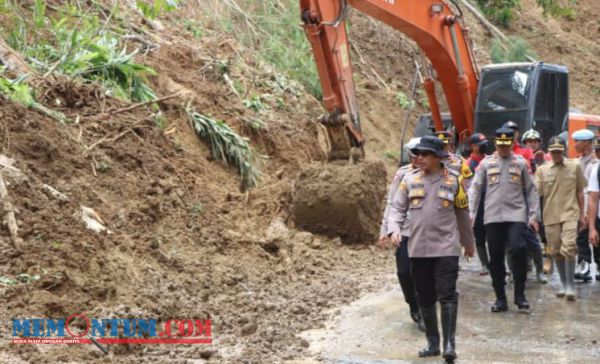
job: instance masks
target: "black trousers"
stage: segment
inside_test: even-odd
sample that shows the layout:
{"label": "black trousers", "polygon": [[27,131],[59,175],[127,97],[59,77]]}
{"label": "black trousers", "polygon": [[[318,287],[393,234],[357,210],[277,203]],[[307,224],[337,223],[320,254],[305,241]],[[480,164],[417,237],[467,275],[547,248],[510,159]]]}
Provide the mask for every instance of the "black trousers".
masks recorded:
{"label": "black trousers", "polygon": [[586,228],[578,232],[576,240],[577,246],[577,250],[578,262],[587,261],[585,262],[591,263],[592,257],[592,251],[590,247],[589,241],[588,239],[589,229]]}
{"label": "black trousers", "polygon": [[482,198],[479,205],[473,227],[473,231],[475,240],[477,246],[485,246],[486,242],[486,234],[484,222],[484,199]]}
{"label": "black trousers", "polygon": [[[584,260],[589,263],[593,262],[592,261],[592,252],[588,240],[588,229],[585,229],[585,245],[587,249],[587,252],[584,252],[584,256],[588,259],[578,259],[578,261]],[[596,264],[600,265],[600,247],[594,246],[594,260]],[[579,235],[577,235],[577,255],[580,256],[581,254],[579,246]],[[600,219],[596,217],[596,230],[600,231]]]}
{"label": "black trousers", "polygon": [[519,222],[506,222],[504,223],[491,223],[485,225],[488,242],[489,253],[490,257],[489,268],[493,286],[497,296],[502,296],[504,293],[504,288],[506,284],[505,253],[507,250],[513,265],[513,273],[515,284],[515,294],[522,294],[524,290],[527,273],[527,246],[525,236],[527,224]]}
{"label": "black trousers", "polygon": [[486,233],[484,224],[482,223],[475,222],[473,229],[475,240],[477,246],[484,246],[485,248],[486,242]]}
{"label": "black trousers", "polygon": [[395,257],[396,255],[397,276],[407,304],[408,304],[413,311],[418,309],[417,296],[414,283],[411,272],[411,268],[410,259],[408,255],[408,246],[409,238],[404,236],[403,235],[400,247],[396,247]]}
{"label": "black trousers", "polygon": [[456,255],[446,257],[424,258],[411,258],[411,266],[412,274],[415,284],[419,305],[423,307],[428,307],[434,304],[438,301],[442,304],[451,303],[458,304],[458,294],[456,290],[456,285],[459,269],[458,265],[459,259]]}
{"label": "black trousers", "polygon": [[526,226],[524,230],[524,238],[526,242],[527,249],[530,254],[529,256],[533,256],[531,255],[535,253],[541,254],[542,248],[540,241],[539,241],[535,232],[531,227],[527,226]]}

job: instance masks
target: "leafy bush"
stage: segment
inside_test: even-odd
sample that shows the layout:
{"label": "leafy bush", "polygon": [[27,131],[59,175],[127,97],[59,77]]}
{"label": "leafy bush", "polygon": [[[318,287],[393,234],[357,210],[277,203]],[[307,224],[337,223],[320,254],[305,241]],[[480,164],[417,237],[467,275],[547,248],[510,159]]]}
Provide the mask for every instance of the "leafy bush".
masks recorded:
{"label": "leafy bush", "polygon": [[113,37],[106,35],[98,39],[97,42],[88,45],[87,49],[82,49],[71,59],[64,63],[62,69],[67,70],[67,74],[78,76],[91,80],[98,80],[109,89],[113,90],[117,97],[142,101],[148,101],[156,99],[156,95],[146,82],[146,75],[157,75],[152,68],[133,62],[137,51],[128,54],[126,49],[118,50],[118,41]]}
{"label": "leafy bush", "polygon": [[516,18],[514,13],[520,6],[520,0],[476,0],[483,14],[489,19],[493,22],[500,25],[504,27],[508,27],[512,22]]}
{"label": "leafy bush", "polygon": [[[574,20],[576,15],[575,10],[567,5],[563,5],[557,0],[537,0],[537,4],[543,8],[543,15],[550,15],[556,17],[562,17],[569,20]],[[576,0],[569,0],[570,3],[574,3]]]}
{"label": "leafy bush", "polygon": [[537,58],[534,52],[529,47],[526,41],[519,37],[509,37],[509,43],[507,45],[497,40],[492,40],[490,55],[493,63],[516,62],[526,62],[530,60],[528,57]]}
{"label": "leafy bush", "polygon": [[414,107],[414,100],[410,100],[408,96],[403,92],[399,91],[396,96],[396,99],[400,107],[404,109],[408,109],[410,107]]}
{"label": "leafy bush", "polygon": [[50,17],[45,11],[45,1],[36,0],[33,9],[33,22],[26,21],[22,9],[10,2],[0,3],[0,9],[9,17],[11,26],[2,30],[8,33],[7,40],[10,46],[19,51],[34,67],[44,72],[51,70],[61,72],[70,76],[99,82],[116,97],[138,101],[148,101],[157,97],[147,83],[146,77],[156,73],[150,68],[135,62],[136,51],[128,53],[126,49],[120,47],[115,32],[107,29],[95,11],[82,12],[79,8],[67,4],[59,8],[58,15]]}

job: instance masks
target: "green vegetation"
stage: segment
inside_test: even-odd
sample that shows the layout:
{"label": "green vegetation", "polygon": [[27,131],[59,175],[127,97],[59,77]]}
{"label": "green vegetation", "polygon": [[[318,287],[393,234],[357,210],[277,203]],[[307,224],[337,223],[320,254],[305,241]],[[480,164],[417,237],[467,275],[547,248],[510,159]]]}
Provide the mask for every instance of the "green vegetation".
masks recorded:
{"label": "green vegetation", "polygon": [[519,9],[520,5],[520,0],[476,0],[476,1],[484,15],[493,22],[507,28],[515,18],[515,11]]}
{"label": "green vegetation", "polygon": [[40,279],[40,275],[34,274],[36,275],[30,275],[26,273],[21,273],[17,275],[16,280],[5,276],[0,276],[0,284],[7,286],[8,285],[15,285],[19,282],[24,283],[32,283],[39,280]]}
{"label": "green vegetation", "polygon": [[240,136],[224,122],[209,117],[201,114],[195,111],[188,106],[187,113],[189,119],[194,129],[199,136],[209,142],[214,159],[219,160],[225,163],[233,163],[238,169],[243,189],[256,187],[259,177],[259,172],[255,165],[255,158],[253,149],[249,146],[248,139]]}
{"label": "green vegetation", "polygon": [[14,285],[18,282],[17,281],[8,277],[1,275],[0,278],[0,284],[5,285]]}
{"label": "green vegetation", "polygon": [[268,108],[263,102],[260,96],[254,96],[249,99],[247,99],[243,100],[243,105],[247,108],[248,108],[257,112]]}
{"label": "green vegetation", "polygon": [[320,98],[322,94],[321,88],[311,49],[302,28],[297,0],[248,0],[241,2],[233,2],[217,0],[209,0],[206,5],[207,13],[207,22],[214,22],[216,27],[233,36],[257,55],[260,60],[272,66],[276,71],[300,82],[315,97]]}
{"label": "green vegetation", "polygon": [[400,91],[396,94],[396,100],[401,108],[406,109],[411,108],[409,107],[414,107],[414,100],[410,100],[408,96],[404,93],[404,92]]}
{"label": "green vegetation", "polygon": [[144,15],[146,17],[150,19],[155,19],[159,16],[166,12],[172,11],[176,9],[181,1],[173,0],[155,0],[150,2],[141,0],[137,0],[136,4],[138,8]]}
{"label": "green vegetation", "polygon": [[24,81],[27,75],[24,75],[18,79],[14,80],[11,80],[0,74],[0,93],[14,102],[24,106],[41,112],[48,116],[53,118],[64,124],[68,120],[62,113],[49,109],[35,101],[34,92]]}
{"label": "green vegetation", "polygon": [[[118,30],[108,26],[108,21],[100,21],[100,7],[83,10],[74,5],[66,4],[59,7],[51,15],[47,13],[46,1],[36,0],[32,9],[22,8],[19,2],[3,1],[0,5],[0,12],[10,20],[6,23],[10,25],[0,30],[11,47],[20,52],[35,69],[46,74],[57,72],[73,77],[98,82],[116,97],[137,101],[147,101],[157,98],[147,83],[146,77],[155,74],[151,68],[135,62],[134,58],[139,51],[129,52],[119,45],[119,37]],[[119,6],[115,6],[108,18],[116,16]],[[32,12],[32,19],[28,19],[28,10]]]}
{"label": "green vegetation", "polygon": [[[476,1],[484,15],[493,22],[507,28],[515,19],[515,12],[518,11],[521,5],[521,0],[476,0]],[[569,4],[574,4],[578,0],[536,0],[537,4],[543,9],[543,14],[547,16],[560,17],[570,20],[574,20],[576,14],[574,9],[569,6]]]}
{"label": "green vegetation", "polygon": [[400,152],[398,151],[385,151],[383,155],[383,157],[385,160],[389,160],[394,162],[398,162],[400,159]]}
{"label": "green vegetation", "polygon": [[[575,10],[567,5],[562,5],[559,0],[536,0],[539,6],[543,7],[543,15],[549,15],[555,17],[561,17],[570,20],[574,20],[576,15]],[[562,2],[564,3],[566,2],[575,4],[576,0],[566,0]]]}
{"label": "green vegetation", "polygon": [[200,202],[196,202],[190,209],[190,211],[193,216],[197,216],[203,214],[204,210],[204,207],[202,203]]}
{"label": "green vegetation", "polygon": [[531,51],[527,43],[524,39],[517,37],[509,37],[509,43],[505,44],[497,40],[492,40],[490,55],[493,63],[516,62],[520,62],[529,61],[528,57],[535,58],[537,57],[533,51]]}

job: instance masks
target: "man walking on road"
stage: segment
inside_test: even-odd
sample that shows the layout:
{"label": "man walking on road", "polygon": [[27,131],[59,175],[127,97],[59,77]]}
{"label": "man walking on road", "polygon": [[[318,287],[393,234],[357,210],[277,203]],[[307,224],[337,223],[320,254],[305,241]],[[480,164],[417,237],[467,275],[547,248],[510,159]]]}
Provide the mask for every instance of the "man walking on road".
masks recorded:
{"label": "man walking on road", "polygon": [[420,309],[426,328],[427,346],[418,353],[420,357],[440,356],[440,338],[437,321],[436,301],[440,301],[443,336],[443,356],[447,362],[453,362],[456,358],[455,337],[458,303],[456,284],[459,269],[458,264],[462,244],[465,249],[465,256],[473,256],[474,252],[473,234],[469,222],[467,198],[457,175],[444,166],[442,159],[447,157],[442,140],[432,136],[424,136],[412,152],[418,156],[418,163],[422,170],[406,176],[400,184],[400,188],[394,199],[388,222],[388,228],[392,235],[392,241],[396,244],[402,243],[401,230],[409,212],[411,235],[408,248]]}
{"label": "man walking on road", "polygon": [[[409,306],[411,319],[416,323],[421,331],[425,331],[424,324],[420,314],[416,291],[411,273],[410,261],[408,254],[408,243],[410,236],[409,215],[402,226],[402,237],[401,244],[397,246],[395,251],[397,274],[400,285],[406,302]],[[410,163],[399,168],[390,187],[380,230],[379,246],[385,246],[388,239],[388,225],[387,221],[391,208],[392,203],[401,183],[405,176],[412,173],[418,169],[417,164],[417,156],[410,151],[415,147],[421,138],[414,138],[404,147],[408,150]]]}
{"label": "man walking on road", "polygon": [[[528,313],[530,307],[525,295],[525,285],[527,274],[527,247],[524,236],[528,223],[537,232],[539,228],[538,220],[539,212],[539,198],[527,165],[524,159],[512,152],[514,133],[512,129],[502,127],[496,131],[495,141],[497,152],[485,158],[479,165],[469,192],[470,213],[473,223],[477,214],[480,199],[484,198],[484,223],[488,240],[490,259],[489,263],[492,282],[496,297],[496,302],[491,308],[491,312],[503,312],[508,310],[505,288],[506,283],[505,252],[507,248],[513,264],[514,288],[514,301],[520,312]],[[485,195],[481,194],[485,188]]]}
{"label": "man walking on road", "polygon": [[[597,163],[592,169],[588,182],[589,199],[588,204],[589,239],[589,242],[595,247],[593,248],[594,258],[597,268],[600,267],[600,239],[599,235],[600,227],[600,179],[600,163]],[[596,270],[596,282],[600,281],[600,270]],[[600,144],[597,139],[594,142],[595,147],[597,146],[596,151],[600,150]]]}
{"label": "man walking on road", "polygon": [[[480,275],[489,275],[489,260],[486,242],[485,228],[483,222],[484,209],[483,204],[483,199],[481,199],[476,217],[474,222],[473,229],[476,245],[477,254],[481,264],[482,268]],[[472,152],[467,160],[467,164],[473,173],[474,174],[479,164],[486,156],[487,148],[489,143],[484,134],[476,133],[471,136],[469,140]]]}
{"label": "man walking on road", "polygon": [[563,157],[567,147],[561,137],[552,137],[549,142],[549,150],[553,162],[542,165],[536,172],[536,185],[541,196],[544,200],[543,215],[547,240],[548,252],[553,258],[559,274],[562,286],[557,293],[557,298],[566,296],[569,301],[574,301],[576,297],[574,282],[576,246],[576,242],[578,223],[584,225],[583,191],[587,184],[580,165],[577,161],[568,160]]}
{"label": "man walking on road", "polygon": [[[575,280],[581,280],[584,282],[588,282],[592,279],[590,271],[590,266],[592,255],[588,238],[587,220],[588,192],[587,188],[584,188],[584,209],[583,213],[586,218],[578,228],[577,241],[578,266],[576,269]],[[584,128],[573,133],[572,137],[575,142],[575,150],[580,156],[577,160],[580,164],[582,170],[584,174],[586,181],[589,179],[593,167],[598,161],[594,153],[593,147],[594,133],[590,130]]]}

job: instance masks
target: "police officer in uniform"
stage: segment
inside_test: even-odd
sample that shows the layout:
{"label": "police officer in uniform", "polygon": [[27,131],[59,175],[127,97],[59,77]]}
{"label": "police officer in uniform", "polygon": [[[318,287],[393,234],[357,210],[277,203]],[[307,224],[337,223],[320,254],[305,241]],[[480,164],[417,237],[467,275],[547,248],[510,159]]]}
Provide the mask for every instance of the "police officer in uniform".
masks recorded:
{"label": "police officer in uniform", "polygon": [[446,167],[441,161],[447,157],[443,142],[434,136],[424,136],[412,152],[418,156],[418,163],[421,169],[405,176],[394,199],[388,220],[388,230],[392,235],[392,241],[397,244],[402,244],[401,232],[404,223],[410,211],[410,228],[411,236],[408,247],[413,278],[415,282],[419,304],[426,330],[427,346],[418,353],[420,357],[440,356],[440,338],[437,321],[436,300],[441,303],[444,359],[448,362],[453,362],[456,357],[455,341],[458,301],[456,286],[458,275],[458,263],[462,245],[465,249],[465,256],[473,256],[475,248],[473,234],[468,215],[468,200],[458,176]]}
{"label": "police officer in uniform", "polygon": [[[535,231],[539,230],[538,218],[539,214],[539,197],[525,160],[512,152],[514,133],[512,129],[502,127],[496,131],[495,140],[497,151],[492,155],[487,157],[480,163],[469,191],[470,212],[472,221],[476,218],[480,199],[484,198],[484,223],[488,240],[490,259],[489,265],[492,282],[496,297],[496,302],[491,308],[491,312],[503,312],[508,310],[505,288],[506,283],[505,252],[507,248],[513,263],[514,289],[514,301],[520,312],[528,313],[530,307],[525,296],[525,283],[527,275],[527,247],[524,236],[528,223]],[[485,187],[485,197],[481,193]]]}
{"label": "police officer in uniform", "polygon": [[455,172],[461,176],[465,189],[468,189],[469,183],[473,176],[473,173],[468,164],[463,157],[454,153],[455,149],[454,146],[452,133],[448,131],[441,131],[436,133],[438,138],[443,141],[444,145],[444,151],[449,155],[443,161],[446,166],[451,170]]}
{"label": "police officer in uniform", "polygon": [[[483,199],[481,199],[478,209],[477,215],[475,219],[473,228],[477,252],[482,268],[480,275],[489,275],[489,263],[488,252],[486,242],[485,228],[483,222]],[[483,133],[475,133],[470,137],[469,142],[470,143],[472,152],[466,162],[472,173],[474,173],[479,164],[486,156],[489,142]],[[481,192],[485,195],[485,190]]]}
{"label": "police officer in uniform", "polygon": [[[408,254],[408,243],[410,236],[409,218],[407,218],[402,228],[402,239],[400,245],[396,246],[395,255],[396,260],[397,276],[406,302],[409,306],[411,319],[418,325],[419,330],[425,331],[424,324],[420,314],[414,282],[410,270],[410,260]],[[419,143],[420,138],[414,138],[404,146],[409,155],[410,163],[398,169],[389,190],[385,209],[380,230],[379,246],[384,247],[388,239],[388,226],[387,222],[393,200],[405,175],[413,173],[417,168],[417,156],[410,151]]]}

